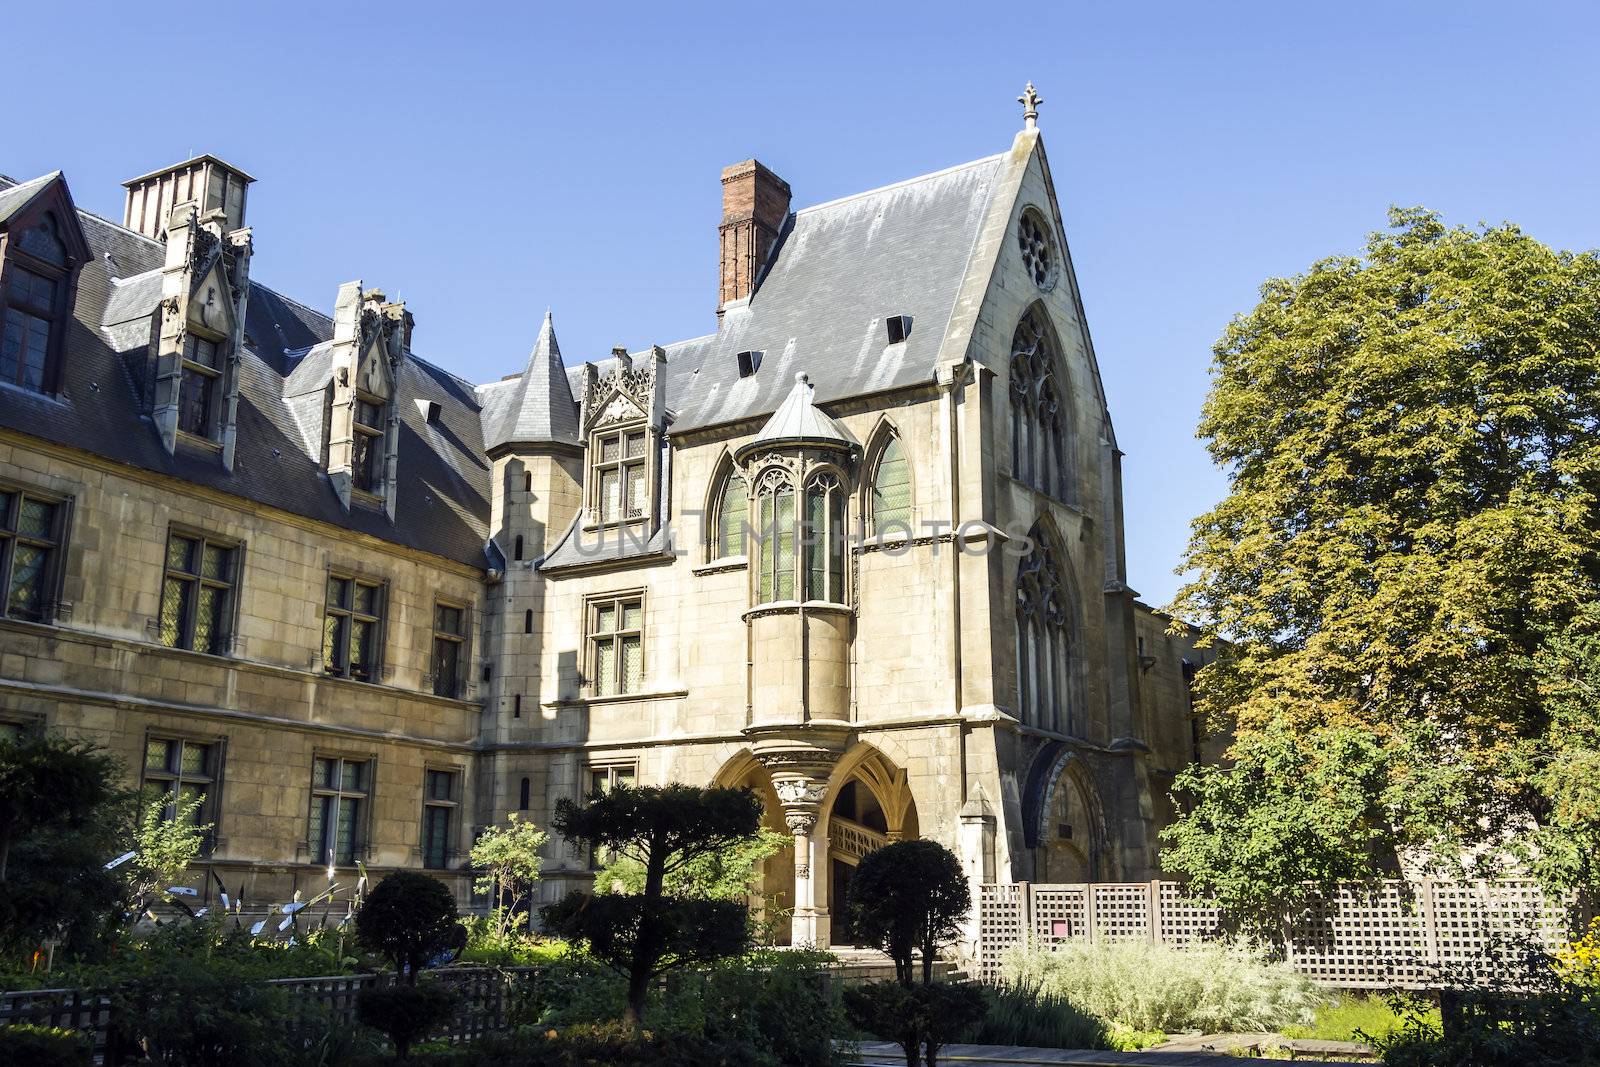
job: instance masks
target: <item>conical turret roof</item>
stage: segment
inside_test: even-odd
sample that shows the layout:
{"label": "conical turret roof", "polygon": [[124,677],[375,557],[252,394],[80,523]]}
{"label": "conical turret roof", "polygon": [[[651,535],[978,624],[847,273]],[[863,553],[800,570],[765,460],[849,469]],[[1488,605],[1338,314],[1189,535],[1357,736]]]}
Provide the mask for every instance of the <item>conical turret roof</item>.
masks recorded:
{"label": "conical turret roof", "polygon": [[578,407],[573,398],[553,328],[552,314],[547,311],[525,369],[510,399],[486,445],[491,448],[514,443],[578,443],[579,435]]}
{"label": "conical turret roof", "polygon": [[796,373],[795,384],[783,402],[753,439],[744,448],[781,443],[790,444],[813,444],[849,447],[859,444],[844,426],[818,408],[814,402],[815,389],[805,372]]}

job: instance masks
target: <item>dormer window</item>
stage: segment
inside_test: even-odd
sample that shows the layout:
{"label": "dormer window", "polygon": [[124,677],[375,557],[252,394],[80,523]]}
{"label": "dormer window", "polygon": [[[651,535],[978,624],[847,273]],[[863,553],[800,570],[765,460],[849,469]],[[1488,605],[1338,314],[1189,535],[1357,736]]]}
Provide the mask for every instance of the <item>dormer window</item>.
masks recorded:
{"label": "dormer window", "polygon": [[601,433],[595,436],[596,456],[594,475],[598,490],[597,508],[600,524],[608,524],[645,518],[648,499],[647,471],[645,462],[647,433],[644,427]]}
{"label": "dormer window", "polygon": [[201,438],[213,439],[216,433],[217,419],[217,399],[222,366],[222,342],[190,333],[185,340],[180,388],[179,431]]}
{"label": "dormer window", "polygon": [[384,403],[371,395],[358,395],[355,405],[354,416],[351,469],[353,486],[357,489],[372,494],[378,493],[382,485],[384,452],[383,443]]}
{"label": "dormer window", "polygon": [[5,309],[3,337],[0,341],[0,379],[36,392],[45,391],[50,358],[59,321],[61,281],[13,262],[6,267]]}

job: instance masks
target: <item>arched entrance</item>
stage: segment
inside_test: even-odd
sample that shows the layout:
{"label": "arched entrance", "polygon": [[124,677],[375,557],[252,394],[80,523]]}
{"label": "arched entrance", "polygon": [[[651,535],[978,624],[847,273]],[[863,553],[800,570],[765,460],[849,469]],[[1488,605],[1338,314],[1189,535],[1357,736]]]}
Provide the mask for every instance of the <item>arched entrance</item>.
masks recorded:
{"label": "arched entrance", "polygon": [[[841,910],[855,868],[866,855],[890,842],[919,836],[916,808],[904,772],[871,745],[856,745],[828,769],[825,789],[817,773],[815,794],[805,801],[788,781],[787,805],[768,768],[747,750],[730,759],[713,779],[716,785],[752,788],[764,804],[763,826],[794,835],[795,842],[807,845],[804,851],[786,850],[765,860],[758,874],[754,907],[777,944],[814,941],[817,947],[854,943]],[[797,798],[816,818],[795,818]],[[808,893],[803,896],[796,891],[798,878],[806,877]],[[809,903],[809,908],[796,908],[797,901]],[[793,914],[793,924],[782,921]]]}
{"label": "arched entrance", "polygon": [[825,800],[826,820],[820,831],[826,834],[828,863],[827,898],[831,920],[831,940],[834,945],[852,945],[858,943],[844,907],[855,868],[866,855],[890,842],[919,837],[915,804],[907,784],[905,771],[891,763],[880,751],[869,745],[859,745],[841,760],[830,779],[830,794]]}
{"label": "arched entrance", "polygon": [[1103,817],[1093,781],[1082,758],[1059,742],[1047,745],[1036,758],[1025,792],[1025,842],[1032,852],[1035,883],[1077,883],[1094,881],[1104,876]]}
{"label": "arched entrance", "polygon": [[[786,849],[763,860],[757,872],[751,908],[759,930],[767,932],[773,943],[783,945],[790,944],[788,918],[794,906],[794,861],[792,849]],[[729,760],[713,779],[713,786],[749,787],[761,798],[763,806],[763,827],[787,835],[782,807],[767,769],[747,750]]]}

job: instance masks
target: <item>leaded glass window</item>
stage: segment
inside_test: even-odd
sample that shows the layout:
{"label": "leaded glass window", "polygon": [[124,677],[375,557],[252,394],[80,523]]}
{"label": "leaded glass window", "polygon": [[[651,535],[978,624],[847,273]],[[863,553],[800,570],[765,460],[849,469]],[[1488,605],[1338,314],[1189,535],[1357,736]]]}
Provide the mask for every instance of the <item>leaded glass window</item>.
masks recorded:
{"label": "leaded glass window", "polygon": [[646,459],[647,433],[643,427],[600,433],[594,438],[595,460],[593,473],[597,487],[596,509],[601,523],[615,523],[646,518],[648,508],[648,487]]}
{"label": "leaded glass window", "polygon": [[64,282],[13,263],[7,266],[6,304],[3,332],[0,336],[0,379],[36,392],[44,390],[54,330],[60,318],[60,293]]}
{"label": "leaded glass window", "polygon": [[422,836],[422,855],[424,867],[438,869],[447,867],[452,854],[453,830],[458,803],[459,773],[452,771],[428,769],[425,773]]}
{"label": "leaded glass window", "polygon": [[433,693],[440,696],[455,697],[460,696],[465,655],[465,610],[458,606],[441,603],[435,605],[433,627],[432,658]]}
{"label": "leaded glass window", "polygon": [[0,613],[8,617],[37,622],[49,621],[52,615],[66,505],[62,502],[39,497],[29,492],[0,488],[0,588],[4,593],[4,601],[0,603]]}
{"label": "leaded glass window", "polygon": [[719,558],[743,556],[746,551],[746,529],[749,519],[747,491],[743,479],[736,473],[730,471],[726,477],[720,498],[716,507],[714,544],[711,554],[713,558]]}
{"label": "leaded glass window", "polygon": [[590,604],[590,650],[594,692],[595,696],[611,696],[638,692],[642,689],[643,671],[642,642],[643,618],[642,598],[635,595],[594,600]]}
{"label": "leaded glass window", "polygon": [[323,647],[324,670],[329,674],[364,681],[376,680],[381,655],[381,625],[384,609],[384,588],[380,582],[332,574],[327,585]]}
{"label": "leaded glass window", "polygon": [[793,484],[785,472],[773,469],[760,475],[756,495],[756,519],[754,533],[757,540],[757,564],[756,585],[757,603],[796,600],[796,504]]}
{"label": "leaded glass window", "polygon": [[214,791],[220,745],[183,739],[151,736],[147,739],[144,763],[144,777],[147,788],[157,793],[163,808],[162,818],[170,822],[177,818],[179,812],[189,808],[189,818],[197,824],[214,821],[215,803]]}
{"label": "leaded glass window", "polygon": [[350,866],[364,853],[367,809],[371,788],[372,761],[333,757],[318,757],[314,759],[311,803],[308,829],[308,843],[316,862],[330,866]]}
{"label": "leaded glass window", "polygon": [[874,532],[880,536],[889,533],[910,534],[912,530],[911,488],[910,469],[898,438],[890,436],[880,452],[871,485],[871,513]]}
{"label": "leaded glass window", "polygon": [[805,582],[804,599],[843,604],[847,601],[844,586],[845,526],[845,493],[842,485],[833,474],[823,474],[811,479],[806,488],[806,513],[803,528],[800,532],[804,547],[805,567]]}
{"label": "leaded glass window", "polygon": [[1056,381],[1059,356],[1043,312],[1037,305],[1022,318],[1014,334],[1010,367],[1010,389],[1012,425],[1012,473],[1015,478],[1058,499],[1069,499],[1070,473],[1067,469],[1065,419]]}
{"label": "leaded glass window", "polygon": [[163,645],[219,655],[227,654],[230,649],[238,545],[213,541],[207,535],[172,532],[168,537],[159,620],[160,641]]}
{"label": "leaded glass window", "polygon": [[1049,729],[1070,733],[1078,726],[1073,715],[1071,676],[1071,648],[1066,579],[1052,550],[1034,533],[1032,551],[1020,562],[1017,574],[1015,631],[1018,705],[1023,722]]}

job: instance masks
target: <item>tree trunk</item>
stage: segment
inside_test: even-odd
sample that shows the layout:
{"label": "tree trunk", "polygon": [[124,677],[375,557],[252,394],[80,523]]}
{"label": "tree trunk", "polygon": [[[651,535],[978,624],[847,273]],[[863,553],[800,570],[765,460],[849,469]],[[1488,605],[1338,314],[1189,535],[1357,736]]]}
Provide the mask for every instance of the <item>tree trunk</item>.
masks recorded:
{"label": "tree trunk", "polygon": [[8,866],[10,841],[9,837],[0,838],[0,883],[7,881],[7,872]]}

